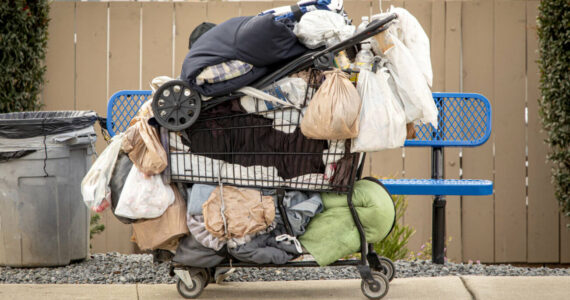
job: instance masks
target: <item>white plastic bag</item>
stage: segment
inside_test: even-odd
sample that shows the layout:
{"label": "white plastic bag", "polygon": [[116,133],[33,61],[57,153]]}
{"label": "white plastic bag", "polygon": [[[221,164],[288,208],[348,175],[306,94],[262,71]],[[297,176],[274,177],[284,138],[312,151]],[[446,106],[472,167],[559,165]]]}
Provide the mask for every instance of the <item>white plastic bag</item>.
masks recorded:
{"label": "white plastic bag", "polygon": [[111,177],[121,146],[124,135],[122,133],[113,137],[111,144],[107,146],[91,167],[81,182],[81,192],[85,203],[89,208],[94,209],[100,206],[102,201],[110,196],[110,189],[109,185]]}
{"label": "white plastic bag", "polygon": [[175,200],[175,195],[172,189],[169,185],[165,185],[162,180],[160,175],[155,175],[147,177],[134,166],[133,166],[127,177],[115,211],[116,215],[132,219],[149,219],[156,218],[162,215],[166,210]]}
{"label": "white plastic bag", "polygon": [[362,107],[360,117],[360,128],[358,137],[354,139],[351,144],[351,152],[372,152],[386,149],[397,148],[403,146],[406,138],[406,131],[405,114],[402,108],[397,101],[390,88],[387,81],[389,75],[386,69],[382,68],[376,73],[367,70],[361,69],[359,74],[357,87],[362,100]]}
{"label": "white plastic bag", "polygon": [[406,123],[410,123],[418,119],[426,123],[430,123],[437,129],[437,108],[434,101],[428,84],[419,71],[417,66],[408,48],[392,34],[388,32],[387,37],[394,46],[387,50],[385,54],[390,63],[389,68],[396,84],[398,94],[403,103],[405,114],[406,112]]}
{"label": "white plastic bag", "polygon": [[388,31],[397,37],[409,50],[421,73],[430,87],[432,86],[433,76],[430,54],[430,42],[428,37],[418,20],[409,12],[404,8],[392,6],[388,12],[372,16],[372,20],[386,18],[389,14],[396,13],[398,16],[397,21],[389,27]]}
{"label": "white plastic bag", "polygon": [[352,25],[347,25],[344,17],[334,12],[323,10],[316,10],[304,14],[299,22],[295,27],[293,31],[301,43],[303,43],[307,48],[314,49],[322,46],[328,43],[339,42],[351,37],[355,31],[355,27]]}

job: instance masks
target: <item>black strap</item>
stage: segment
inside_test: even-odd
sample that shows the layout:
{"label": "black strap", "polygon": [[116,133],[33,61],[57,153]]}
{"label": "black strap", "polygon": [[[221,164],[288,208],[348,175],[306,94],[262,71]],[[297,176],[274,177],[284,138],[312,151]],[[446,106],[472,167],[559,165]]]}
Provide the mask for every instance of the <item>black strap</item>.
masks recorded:
{"label": "black strap", "polygon": [[296,21],[299,22],[303,14],[299,5],[295,4],[290,6],[291,10]]}

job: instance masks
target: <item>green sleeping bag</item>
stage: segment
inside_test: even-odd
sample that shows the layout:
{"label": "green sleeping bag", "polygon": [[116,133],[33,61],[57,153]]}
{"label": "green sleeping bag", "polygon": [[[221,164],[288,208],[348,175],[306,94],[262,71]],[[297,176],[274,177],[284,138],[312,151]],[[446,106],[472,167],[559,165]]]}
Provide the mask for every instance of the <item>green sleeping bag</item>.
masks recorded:
{"label": "green sleeping bag", "polygon": [[[345,256],[360,251],[360,239],[357,228],[348,207],[347,194],[321,193],[324,208],[323,212],[315,216],[309,223],[305,233],[299,237],[299,241],[314,258],[320,266],[326,266]],[[391,196],[383,186],[375,179],[370,178],[357,181],[354,187],[352,201],[364,229],[365,235],[368,243],[375,243],[381,241],[390,233],[395,221],[395,208]]]}

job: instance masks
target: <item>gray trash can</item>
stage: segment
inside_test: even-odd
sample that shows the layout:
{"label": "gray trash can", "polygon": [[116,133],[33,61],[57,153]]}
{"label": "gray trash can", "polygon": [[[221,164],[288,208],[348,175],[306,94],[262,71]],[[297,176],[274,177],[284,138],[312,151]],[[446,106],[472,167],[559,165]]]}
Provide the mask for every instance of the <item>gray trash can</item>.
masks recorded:
{"label": "gray trash can", "polygon": [[89,253],[89,210],[82,200],[80,189],[81,181],[90,167],[96,136],[93,125],[98,118],[93,111],[58,111],[56,112],[31,112],[0,114],[0,242],[0,265],[20,267],[53,266],[67,265],[73,260],[85,259]]}

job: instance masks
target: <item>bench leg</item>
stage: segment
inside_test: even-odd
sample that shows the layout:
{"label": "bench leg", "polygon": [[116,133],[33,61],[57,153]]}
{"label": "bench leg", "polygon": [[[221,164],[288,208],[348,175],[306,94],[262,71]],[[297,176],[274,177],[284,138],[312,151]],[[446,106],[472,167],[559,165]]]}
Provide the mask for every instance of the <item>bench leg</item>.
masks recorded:
{"label": "bench leg", "polygon": [[433,206],[432,235],[432,262],[436,264],[444,264],[445,261],[444,256],[445,258],[445,230],[446,226],[445,221],[445,211],[446,201],[444,196],[434,196]]}

